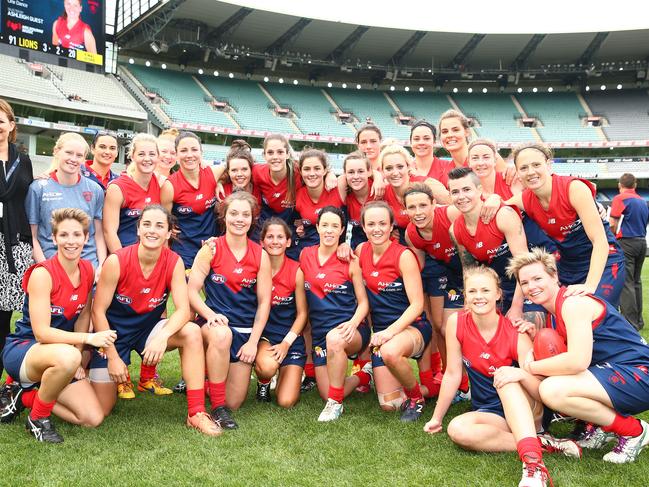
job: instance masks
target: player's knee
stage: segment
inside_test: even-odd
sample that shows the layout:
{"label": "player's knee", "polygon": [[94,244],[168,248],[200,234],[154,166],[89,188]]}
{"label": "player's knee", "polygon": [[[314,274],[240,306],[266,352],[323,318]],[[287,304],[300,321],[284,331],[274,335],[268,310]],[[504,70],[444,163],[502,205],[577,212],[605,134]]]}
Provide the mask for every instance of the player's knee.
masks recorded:
{"label": "player's knee", "polygon": [[381,357],[383,361],[388,367],[392,367],[396,366],[403,356],[401,351],[392,346],[389,346],[389,344],[386,344],[380,347]]}
{"label": "player's knee", "polygon": [[95,428],[101,425],[105,417],[103,412],[99,409],[95,410],[89,410],[85,411],[81,419],[81,425],[85,427]]}
{"label": "player's knee", "polygon": [[452,441],[463,448],[470,448],[475,439],[474,433],[463,420],[462,418],[456,416],[449,424],[447,428],[447,434]]}
{"label": "player's knee", "polygon": [[558,387],[558,381],[553,377],[548,377],[542,381],[539,385],[539,394],[544,404],[551,406],[557,402],[562,394]]}
{"label": "player's knee", "polygon": [[81,363],[81,352],[75,347],[70,345],[58,349],[56,355],[54,362],[55,367],[64,372],[74,374],[80,365]]}
{"label": "player's knee", "polygon": [[326,340],[327,350],[330,352],[341,352],[344,350],[346,343],[338,329],[333,329],[327,333]]}
{"label": "player's knee", "polygon": [[267,358],[262,358],[258,356],[255,362],[255,373],[259,379],[266,380],[272,378],[275,374],[277,370],[277,364],[274,360],[270,360]]}
{"label": "player's knee", "polygon": [[217,326],[212,328],[211,329],[209,335],[209,346],[221,350],[229,350],[232,342],[232,331],[226,326]]}
{"label": "player's knee", "polygon": [[277,404],[281,407],[287,409],[291,408],[295,406],[299,399],[299,393],[295,394],[282,394],[277,396]]}
{"label": "player's knee", "polygon": [[396,390],[388,393],[377,392],[378,399],[380,408],[384,411],[392,412],[400,409],[405,399],[405,395],[402,388]]}
{"label": "player's knee", "polygon": [[179,332],[179,335],[183,343],[183,346],[202,346],[202,337],[200,327],[196,324],[192,322],[188,322],[183,326]]}

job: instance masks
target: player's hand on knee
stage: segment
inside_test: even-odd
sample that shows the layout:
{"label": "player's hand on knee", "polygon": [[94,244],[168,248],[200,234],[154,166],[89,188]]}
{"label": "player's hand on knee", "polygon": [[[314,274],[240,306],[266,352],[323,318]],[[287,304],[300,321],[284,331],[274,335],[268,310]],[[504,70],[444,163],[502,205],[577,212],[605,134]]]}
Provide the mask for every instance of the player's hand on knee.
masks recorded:
{"label": "player's hand on knee", "polygon": [[433,434],[438,433],[442,431],[442,425],[441,421],[434,418],[432,418],[424,425],[423,430],[428,433]]}
{"label": "player's hand on knee", "polygon": [[214,315],[207,320],[206,325],[211,327],[220,326],[227,326],[229,322],[228,318],[224,315],[216,313]]}
{"label": "player's hand on knee", "polygon": [[273,358],[280,364],[282,363],[287,354],[289,348],[289,344],[283,341],[278,344],[271,346],[269,349]]}
{"label": "player's hand on knee", "polygon": [[515,367],[507,366],[502,366],[504,367],[499,367],[493,375],[493,383],[495,388],[498,389],[510,383],[519,382],[525,377],[525,372],[519,368]]}
{"label": "player's hand on knee", "polygon": [[165,336],[161,335],[156,335],[158,336],[153,337],[150,342],[146,346],[143,351],[143,363],[148,366],[153,365],[157,365],[161,361],[163,356],[167,349],[167,340]]}
{"label": "player's hand on knee", "polygon": [[83,344],[89,344],[97,348],[105,348],[111,346],[115,341],[117,337],[117,333],[113,330],[107,330],[88,334]]}
{"label": "player's hand on knee", "polygon": [[126,365],[121,358],[117,356],[113,359],[108,358],[108,372],[111,379],[114,383],[118,384],[126,382],[128,378],[128,369]]}
{"label": "player's hand on knee", "polygon": [[336,327],[339,331],[344,341],[350,344],[353,338],[356,328],[349,320],[340,324]]}
{"label": "player's hand on knee", "polygon": [[252,364],[255,360],[257,349],[257,344],[252,343],[249,341],[242,346],[237,354],[238,359],[245,363]]}
{"label": "player's hand on knee", "polygon": [[387,330],[382,330],[384,331],[378,332],[373,334],[370,341],[370,346],[374,346],[379,347],[384,344],[390,340],[395,336],[391,332]]}

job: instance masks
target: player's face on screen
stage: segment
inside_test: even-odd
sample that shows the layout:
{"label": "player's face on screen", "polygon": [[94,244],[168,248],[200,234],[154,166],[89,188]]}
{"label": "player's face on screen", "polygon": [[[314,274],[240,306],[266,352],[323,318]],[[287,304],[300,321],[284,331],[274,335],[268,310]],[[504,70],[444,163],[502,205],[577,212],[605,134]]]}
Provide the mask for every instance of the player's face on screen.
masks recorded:
{"label": "player's face on screen", "polygon": [[413,130],[411,137],[411,146],[415,156],[421,158],[428,157],[433,153],[434,143],[434,138],[430,128],[423,126],[419,126]]}
{"label": "player's face on screen", "polygon": [[398,188],[409,182],[408,171],[408,165],[402,154],[388,154],[383,159],[383,172],[390,185],[396,188]]}
{"label": "player's face on screen", "polygon": [[358,141],[357,145],[359,150],[365,154],[368,159],[373,160],[377,158],[380,152],[380,138],[378,133],[373,130],[365,130],[359,134]]}
{"label": "player's face on screen", "polygon": [[327,212],[322,214],[317,225],[317,230],[320,237],[320,241],[323,246],[333,246],[337,247],[340,235],[342,235],[343,229],[341,219],[336,213]]}
{"label": "player's face on screen", "polygon": [[54,155],[58,162],[58,169],[66,174],[75,175],[79,173],[81,166],[85,160],[86,148],[85,144],[80,141],[74,140],[67,140],[61,147],[54,149]]}
{"label": "player's face on screen", "polygon": [[465,282],[465,299],[466,305],[471,312],[480,315],[488,314],[496,309],[497,303],[501,296],[501,292],[493,277],[487,274],[472,274]]}
{"label": "player's face on screen", "polygon": [[139,222],[137,231],[141,244],[147,248],[154,249],[162,247],[169,239],[171,235],[167,215],[162,211],[158,209],[152,209],[144,212]]}
{"label": "player's face on screen", "polygon": [[229,162],[228,174],[233,185],[238,188],[246,188],[251,180],[251,170],[249,162],[245,159],[233,158]]}
{"label": "player's face on screen", "polygon": [[449,189],[452,203],[463,213],[466,213],[472,210],[475,206],[480,196],[479,188],[476,185],[470,176],[466,176],[455,180],[449,180]]}
{"label": "player's face on screen", "polygon": [[409,193],[405,200],[405,204],[408,215],[410,219],[416,227],[421,229],[429,227],[432,222],[433,208],[433,204],[428,195],[424,193]]}
{"label": "player's face on screen", "polygon": [[284,227],[281,225],[270,225],[267,230],[262,242],[262,245],[269,255],[274,256],[278,256],[283,255],[290,244],[290,239],[286,234]]}
{"label": "player's face on screen", "polygon": [[135,163],[138,171],[143,174],[150,174],[154,172],[158,161],[158,152],[156,143],[147,141],[142,141],[137,144],[132,156],[132,163]]}
{"label": "player's face on screen", "polygon": [[84,246],[88,239],[88,235],[84,233],[82,224],[78,221],[74,219],[66,219],[59,223],[56,234],[53,234],[53,240],[62,256],[67,259],[72,260],[76,259],[80,257]]}
{"label": "player's face on screen", "polygon": [[345,175],[348,186],[354,191],[359,191],[367,187],[369,174],[366,161],[361,159],[347,159],[345,167]]}
{"label": "player's face on screen", "polygon": [[286,161],[288,158],[288,152],[286,146],[281,140],[272,139],[267,142],[265,151],[264,152],[264,157],[271,171],[276,172],[284,171],[286,166]]}
{"label": "player's face on screen", "polygon": [[238,236],[246,235],[252,223],[252,210],[248,201],[242,200],[234,200],[229,205],[225,213],[225,219],[226,229],[230,234]]}
{"label": "player's face on screen", "polygon": [[183,169],[191,171],[199,168],[202,160],[202,156],[201,143],[192,137],[185,137],[179,141],[177,148],[177,155],[179,163]]}
{"label": "player's face on screen", "polygon": [[317,188],[322,186],[325,172],[325,168],[319,157],[306,157],[302,163],[301,170],[301,175],[305,185],[309,188]]}
{"label": "player's face on screen", "polygon": [[529,148],[520,152],[516,158],[516,167],[519,178],[524,186],[532,190],[542,187],[549,179],[550,173],[550,163],[546,159],[543,153],[533,148]]}
{"label": "player's face on screen", "polygon": [[79,0],[64,0],[64,6],[65,10],[68,17],[76,18],[81,14],[82,8],[81,4]]}
{"label": "player's face on screen", "polygon": [[472,147],[469,154],[469,167],[481,178],[489,176],[495,169],[495,155],[491,148],[485,145],[477,145]]}
{"label": "player's face on screen", "polygon": [[393,228],[388,210],[384,208],[371,208],[365,211],[363,221],[363,228],[371,244],[376,245],[381,245],[385,243],[389,240]]}
{"label": "player's face on screen", "polygon": [[443,119],[440,125],[440,139],[443,146],[447,151],[451,152],[459,150],[466,146],[468,135],[468,130],[463,127],[461,120],[455,117]]}
{"label": "player's face on screen", "polygon": [[536,304],[543,304],[552,301],[559,287],[556,276],[550,275],[545,269],[542,263],[538,262],[522,267],[519,271],[519,281],[521,289],[526,297]]}
{"label": "player's face on screen", "polygon": [[90,149],[94,157],[94,161],[104,165],[111,165],[115,160],[118,154],[118,145],[116,139],[111,136],[108,135],[97,138],[95,145]]}

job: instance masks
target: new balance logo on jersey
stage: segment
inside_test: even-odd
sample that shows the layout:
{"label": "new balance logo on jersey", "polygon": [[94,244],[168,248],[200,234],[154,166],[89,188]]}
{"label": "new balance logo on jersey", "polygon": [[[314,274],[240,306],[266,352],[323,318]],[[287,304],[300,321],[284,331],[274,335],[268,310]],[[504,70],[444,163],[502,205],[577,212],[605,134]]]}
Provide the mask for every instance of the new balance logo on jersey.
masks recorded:
{"label": "new balance logo on jersey", "polygon": [[326,276],[326,274],[324,273],[320,273],[316,275],[316,279],[324,279]]}
{"label": "new balance logo on jersey", "polygon": [[484,242],[477,242],[476,244],[476,248],[482,248],[484,244],[482,243]]}
{"label": "new balance logo on jersey", "polygon": [[487,360],[491,359],[490,358],[490,354],[486,352],[482,352],[480,355],[480,358]]}
{"label": "new balance logo on jersey", "polygon": [[151,288],[142,288],[141,290],[141,294],[149,294],[151,292]]}
{"label": "new balance logo on jersey", "polygon": [[273,193],[272,198],[279,198],[281,195],[281,193],[277,192],[278,193]]}
{"label": "new balance logo on jersey", "polygon": [[78,299],[78,295],[76,294],[72,295],[71,294],[70,301],[77,301]]}
{"label": "new balance logo on jersey", "polygon": [[556,219],[554,218],[549,218],[547,223],[552,225],[556,223]]}
{"label": "new balance logo on jersey", "polygon": [[372,277],[377,277],[379,274],[379,272],[377,271],[373,271],[371,274]]}
{"label": "new balance logo on jersey", "polygon": [[146,197],[144,201],[146,205],[147,204],[151,203],[151,197]]}
{"label": "new balance logo on jersey", "polygon": [[202,200],[204,197],[204,195],[202,194],[198,194],[197,196],[196,194],[196,198],[197,202],[198,200]]}
{"label": "new balance logo on jersey", "polygon": [[235,268],[234,270],[233,268],[233,273],[238,274],[242,274],[243,270],[243,268]]}

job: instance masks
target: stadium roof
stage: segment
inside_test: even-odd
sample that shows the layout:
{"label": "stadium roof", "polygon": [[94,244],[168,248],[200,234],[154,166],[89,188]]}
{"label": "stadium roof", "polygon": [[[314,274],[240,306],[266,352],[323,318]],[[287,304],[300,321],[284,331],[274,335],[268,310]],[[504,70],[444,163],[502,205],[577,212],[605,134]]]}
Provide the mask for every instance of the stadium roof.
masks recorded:
{"label": "stadium roof", "polygon": [[[584,69],[609,62],[646,62],[649,57],[649,28],[649,21],[645,15],[634,15],[638,2],[618,1],[614,9],[609,1],[605,10],[600,0],[588,3],[588,8],[581,2],[561,2],[561,8],[552,6],[560,0],[549,0],[520,14],[514,21],[502,12],[522,11],[521,1],[475,2],[478,14],[489,13],[480,23],[471,22],[466,1],[456,5],[427,2],[410,2],[419,6],[400,10],[403,1],[389,9],[376,7],[373,3],[332,0],[326,2],[264,1],[166,0],[117,35],[118,41],[125,51],[152,56],[150,41],[161,43],[168,59],[188,58],[189,62],[216,56],[228,59],[244,57],[290,62],[287,58],[328,62],[332,65],[366,69],[373,65],[402,69],[425,68],[437,72],[443,69],[516,71],[526,69],[544,69],[548,64],[582,65]],[[514,30],[520,33],[495,33],[506,29]],[[326,9],[313,10],[314,5],[326,5]],[[636,5],[620,8],[619,3]],[[391,27],[408,24],[409,28]],[[440,15],[450,11],[455,15]],[[368,11],[359,12],[362,6]]]}

